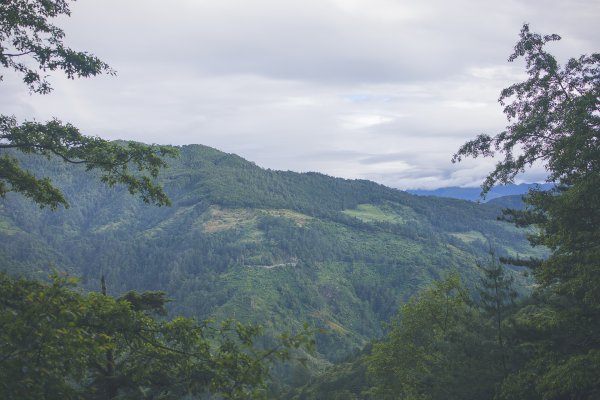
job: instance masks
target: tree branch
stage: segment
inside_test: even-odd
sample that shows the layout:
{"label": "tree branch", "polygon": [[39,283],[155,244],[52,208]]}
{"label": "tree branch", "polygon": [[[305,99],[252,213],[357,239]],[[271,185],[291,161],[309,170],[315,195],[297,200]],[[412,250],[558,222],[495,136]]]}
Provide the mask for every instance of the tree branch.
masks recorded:
{"label": "tree branch", "polygon": [[34,50],[30,50],[24,52],[15,54],[5,53],[0,53],[1,56],[10,57],[17,57],[26,55],[31,54],[35,52]]}

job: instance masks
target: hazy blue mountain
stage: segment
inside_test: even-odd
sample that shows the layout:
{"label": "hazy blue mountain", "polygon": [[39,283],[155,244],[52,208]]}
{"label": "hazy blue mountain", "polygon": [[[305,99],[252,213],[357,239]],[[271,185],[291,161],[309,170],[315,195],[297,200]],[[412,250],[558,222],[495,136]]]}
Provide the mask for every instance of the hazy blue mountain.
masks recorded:
{"label": "hazy blue mountain", "polygon": [[499,197],[521,195],[526,194],[530,188],[535,188],[539,187],[543,190],[548,190],[554,186],[551,184],[545,183],[541,184],[533,183],[524,183],[516,185],[505,185],[493,187],[484,200],[480,198],[481,188],[477,187],[446,187],[433,190],[408,190],[409,193],[421,196],[428,196],[443,197],[475,201],[488,202]]}
{"label": "hazy blue mountain", "polygon": [[487,204],[492,204],[503,208],[518,209],[522,209],[526,206],[523,200],[523,195],[511,195],[505,196],[495,198],[490,200]]}

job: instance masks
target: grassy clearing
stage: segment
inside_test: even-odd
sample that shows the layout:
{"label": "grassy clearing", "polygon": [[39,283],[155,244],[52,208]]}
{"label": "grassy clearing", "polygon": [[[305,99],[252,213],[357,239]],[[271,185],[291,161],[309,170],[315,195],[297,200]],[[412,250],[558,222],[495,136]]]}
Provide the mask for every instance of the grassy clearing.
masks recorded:
{"label": "grassy clearing", "polygon": [[15,234],[20,230],[13,225],[13,224],[6,220],[0,219],[0,234],[11,236]]}
{"label": "grassy clearing", "polygon": [[487,241],[486,237],[480,232],[476,231],[469,231],[465,232],[462,232],[450,233],[450,235],[461,240],[462,241],[468,244],[470,244],[474,242],[479,241],[483,243],[486,243]]}
{"label": "grassy clearing", "polygon": [[278,217],[289,219],[295,222],[297,226],[303,227],[304,225],[315,218],[291,210],[283,209],[262,209],[260,211],[268,215]]}
{"label": "grassy clearing", "polygon": [[313,311],[310,316],[317,318],[325,323],[331,330],[340,334],[347,334],[348,330],[339,323],[333,320],[330,316],[325,313],[321,311]]}
{"label": "grassy clearing", "polygon": [[406,222],[403,217],[389,210],[384,209],[372,204],[360,204],[354,209],[344,210],[343,213],[349,216],[354,217],[364,222],[384,222],[400,224]]}
{"label": "grassy clearing", "polygon": [[289,210],[283,209],[229,209],[216,206],[211,206],[202,220],[197,223],[205,233],[215,233],[231,229],[251,227],[256,225],[257,219],[262,215],[266,215],[289,219],[300,227],[305,225],[314,218],[309,216]]}
{"label": "grassy clearing", "polygon": [[96,233],[103,233],[113,231],[120,229],[121,228],[124,222],[123,220],[119,220],[119,221],[112,222],[108,224],[100,226],[94,229],[95,234]]}
{"label": "grassy clearing", "polygon": [[256,212],[249,209],[225,209],[215,206],[211,206],[206,214],[206,218],[202,222],[202,230],[206,233],[214,233],[218,232],[250,225],[254,224],[256,221]]}

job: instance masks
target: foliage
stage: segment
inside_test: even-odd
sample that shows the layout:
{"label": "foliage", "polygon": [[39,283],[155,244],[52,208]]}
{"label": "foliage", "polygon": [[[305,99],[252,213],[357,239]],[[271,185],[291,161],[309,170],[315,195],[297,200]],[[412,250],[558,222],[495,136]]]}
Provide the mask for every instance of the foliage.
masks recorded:
{"label": "foliage", "polygon": [[57,280],[47,287],[37,282],[23,280],[15,281],[3,274],[0,277],[0,337],[0,368],[3,378],[0,384],[0,397],[7,399],[30,398],[42,398],[46,395],[50,398],[77,398],[76,391],[64,378],[71,377],[78,381],[83,380],[83,367],[89,362],[89,358],[101,353],[94,344],[94,338],[78,322],[88,309],[82,307],[79,294],[64,290],[65,280]]}
{"label": "foliage", "polygon": [[[444,279],[431,283],[401,306],[399,312],[388,325],[388,333],[380,340],[369,344],[359,353],[333,366],[304,386],[296,389],[291,397],[295,399],[341,398],[365,399],[490,399],[505,393],[498,388],[511,381],[504,378],[519,370],[533,349],[526,347],[513,348],[520,337],[526,335],[524,330],[515,329],[514,325],[523,326],[513,320],[522,316],[515,311],[534,305],[530,303],[510,305],[512,286],[508,278],[501,279],[502,285],[493,284],[497,279],[483,276],[478,286],[469,290],[461,283],[456,273],[452,273]],[[498,297],[508,301],[502,310],[502,341],[498,341],[497,316],[496,307]],[[484,267],[495,272],[498,263],[494,262]],[[530,398],[523,392],[510,398]],[[497,295],[495,286],[502,286]]]}
{"label": "foliage", "polygon": [[554,34],[543,36],[529,31],[529,27],[526,23],[521,30],[519,41],[508,61],[524,57],[529,78],[525,81],[514,84],[502,91],[499,101],[504,107],[504,111],[510,124],[504,131],[493,137],[483,134],[463,145],[453,157],[455,163],[465,157],[492,156],[499,150],[504,156],[504,160],[500,161],[486,179],[482,187],[484,195],[497,183],[512,183],[516,175],[537,161],[543,162],[550,174],[547,181],[570,185],[580,178],[590,174],[598,174],[600,167],[600,145],[597,132],[600,128],[600,53],[570,59],[562,69],[556,60],[544,47],[549,42],[560,40],[560,36]]}
{"label": "foliage", "polygon": [[270,362],[289,359],[292,349],[313,346],[308,331],[295,335],[282,335],[277,347],[261,350],[252,344],[261,331],[260,327],[241,324],[230,320],[216,325],[208,321],[199,323],[192,319],[179,317],[171,320],[156,319],[152,312],[162,310],[159,293],[129,293],[118,299],[98,293],[81,294],[73,289],[73,278],[54,276],[49,284],[23,279],[14,279],[0,273],[0,368],[3,378],[0,384],[0,397],[7,399],[35,398],[62,399],[148,399],[152,398],[178,399],[184,396],[214,393],[226,399],[264,398]]}
{"label": "foliage", "polygon": [[[0,116],[0,150],[14,149],[26,154],[38,154],[48,157],[55,156],[68,163],[75,164],[84,164],[87,170],[101,170],[100,180],[109,185],[124,184],[132,195],[138,193],[144,202],[159,205],[167,205],[171,202],[160,186],[154,184],[150,178],[156,178],[160,170],[167,165],[163,157],[167,155],[175,155],[176,151],[172,148],[164,146],[149,146],[133,142],[129,142],[125,145],[107,141],[100,138],[82,135],[74,126],[54,120],[44,124],[29,121],[19,125],[14,117]],[[0,158],[0,196],[4,197],[7,192],[16,191],[28,197],[41,206],[47,205],[54,209],[60,205],[69,206],[62,192],[54,186],[48,177],[39,179],[29,171],[22,169],[14,156],[4,153]],[[131,167],[138,171],[147,171],[150,177],[130,171]]]}
{"label": "foliage", "polygon": [[490,250],[490,257],[487,264],[478,264],[479,268],[483,271],[483,276],[480,281],[478,290],[479,298],[479,304],[485,313],[493,319],[497,337],[497,341],[502,367],[503,374],[506,375],[508,371],[507,362],[507,353],[509,352],[507,348],[504,321],[515,304],[515,299],[519,296],[513,286],[514,282],[514,275],[507,275],[504,266],[497,259],[493,250]]}
{"label": "foliage", "polygon": [[493,394],[494,370],[490,370],[490,359],[485,340],[484,327],[476,309],[470,306],[468,293],[462,286],[457,275],[453,274],[441,281],[436,282],[401,307],[398,316],[392,321],[389,334],[384,341],[374,344],[372,354],[368,362],[369,372],[377,384],[375,392],[377,398],[438,399],[492,398]]}
{"label": "foliage", "polygon": [[102,73],[114,74],[113,70],[105,63],[93,55],[83,52],[76,51],[64,46],[63,41],[65,34],[63,30],[51,23],[51,19],[63,15],[70,16],[69,0],[51,0],[47,1],[33,0],[11,0],[0,3],[0,64],[5,68],[11,69],[23,75],[23,80],[32,92],[47,94],[53,89],[44,74],[48,71],[60,70],[64,71],[68,78],[95,76]]}
{"label": "foliage", "polygon": [[367,345],[364,349],[342,361],[335,364],[303,386],[295,388],[280,398],[299,400],[337,399],[342,400],[377,399],[378,397],[371,395],[373,385],[372,380],[367,375],[367,364],[366,360],[371,352],[371,345]]}
{"label": "foliage", "polygon": [[[100,179],[110,186],[117,184],[125,185],[131,194],[139,194],[144,202],[167,206],[170,202],[160,186],[153,181],[166,164],[162,157],[175,154],[174,149],[164,146],[151,146],[130,142],[125,145],[81,134],[78,129],[69,124],[64,124],[57,119],[44,123],[29,121],[18,123],[15,117],[0,115],[0,197],[11,191],[22,193],[39,205],[55,209],[60,205],[69,206],[63,194],[48,177],[38,178],[29,170],[22,168],[10,149],[27,154],[39,154],[48,157],[55,156],[65,162],[75,164],[85,164],[87,170],[97,170],[101,172]],[[45,74],[48,71],[62,70],[69,78],[94,76],[103,73],[115,74],[107,64],[91,54],[75,51],[63,45],[65,34],[61,29],[51,23],[52,19],[63,15],[70,16],[69,1],[61,0],[10,0],[0,3],[0,66],[23,75],[23,80],[32,92],[46,94],[53,90]]]}

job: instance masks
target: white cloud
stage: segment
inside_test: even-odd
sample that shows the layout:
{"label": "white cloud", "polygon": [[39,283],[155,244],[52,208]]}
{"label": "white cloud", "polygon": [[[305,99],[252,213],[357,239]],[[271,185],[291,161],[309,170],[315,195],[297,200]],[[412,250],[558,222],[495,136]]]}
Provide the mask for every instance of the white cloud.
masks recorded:
{"label": "white cloud", "polygon": [[343,129],[347,129],[351,130],[356,129],[362,129],[372,127],[394,121],[395,117],[391,116],[380,115],[374,114],[348,114],[340,117],[341,124],[340,124]]}

